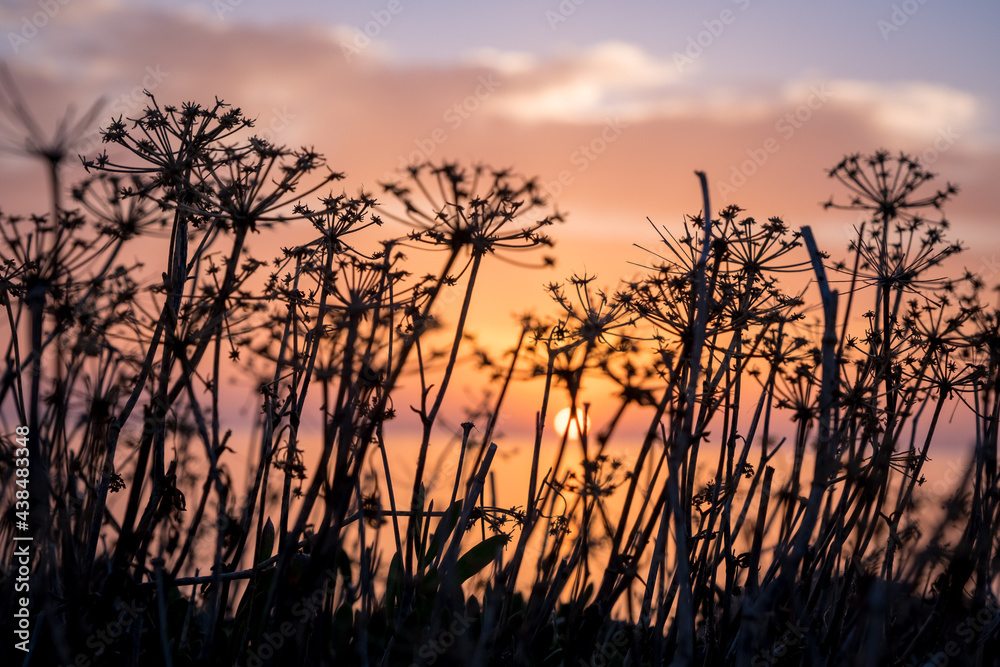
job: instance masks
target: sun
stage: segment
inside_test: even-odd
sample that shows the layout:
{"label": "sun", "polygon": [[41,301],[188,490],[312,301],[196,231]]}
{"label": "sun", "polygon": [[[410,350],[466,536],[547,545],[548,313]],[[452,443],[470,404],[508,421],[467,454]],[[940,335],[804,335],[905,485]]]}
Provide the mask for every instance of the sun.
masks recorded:
{"label": "sun", "polygon": [[571,409],[567,407],[558,412],[554,418],[554,426],[558,435],[561,437],[568,432],[568,438],[574,440],[579,438],[579,425],[583,426],[584,432],[589,433],[591,424],[589,417],[585,419],[585,411],[578,407],[576,420],[571,420]]}

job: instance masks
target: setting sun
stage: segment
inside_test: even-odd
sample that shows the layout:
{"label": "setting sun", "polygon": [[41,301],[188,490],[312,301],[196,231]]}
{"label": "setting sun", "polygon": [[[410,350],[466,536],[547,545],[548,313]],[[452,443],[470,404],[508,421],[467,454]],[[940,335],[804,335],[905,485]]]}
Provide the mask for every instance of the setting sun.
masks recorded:
{"label": "setting sun", "polygon": [[577,408],[577,416],[575,420],[571,420],[571,409],[567,407],[558,412],[555,417],[553,423],[557,433],[561,438],[569,430],[569,439],[576,440],[579,436],[579,424],[583,424],[585,431],[589,433],[591,424],[589,417],[585,417],[585,411],[581,408]]}

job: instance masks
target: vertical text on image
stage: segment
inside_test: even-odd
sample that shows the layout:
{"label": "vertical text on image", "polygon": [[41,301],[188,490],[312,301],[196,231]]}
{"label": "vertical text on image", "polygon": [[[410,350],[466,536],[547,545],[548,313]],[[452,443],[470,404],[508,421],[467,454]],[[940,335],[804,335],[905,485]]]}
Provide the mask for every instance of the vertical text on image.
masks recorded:
{"label": "vertical text on image", "polygon": [[14,625],[14,634],[18,640],[15,644],[15,649],[28,653],[30,641],[30,579],[31,557],[30,543],[32,539],[29,533],[29,481],[30,467],[29,458],[30,430],[28,426],[18,426],[16,430],[15,451],[15,524],[16,532],[12,539],[16,542],[27,542],[15,545],[13,569],[15,576],[14,590],[18,595],[15,600]]}

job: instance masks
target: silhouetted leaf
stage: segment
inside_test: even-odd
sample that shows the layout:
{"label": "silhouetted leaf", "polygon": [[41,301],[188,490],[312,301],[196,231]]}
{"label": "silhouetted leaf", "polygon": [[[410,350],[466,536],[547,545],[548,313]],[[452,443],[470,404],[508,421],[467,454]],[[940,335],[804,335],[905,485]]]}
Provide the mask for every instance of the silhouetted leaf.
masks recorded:
{"label": "silhouetted leaf", "polygon": [[457,560],[455,569],[459,584],[475,575],[493,562],[499,550],[507,544],[508,539],[506,535],[494,535],[472,548]]}

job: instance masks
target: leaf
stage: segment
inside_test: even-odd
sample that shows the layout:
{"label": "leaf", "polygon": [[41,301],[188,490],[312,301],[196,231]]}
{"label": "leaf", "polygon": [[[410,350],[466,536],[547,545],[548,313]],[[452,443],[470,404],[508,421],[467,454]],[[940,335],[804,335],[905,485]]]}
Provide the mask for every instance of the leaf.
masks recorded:
{"label": "leaf", "polygon": [[265,615],[265,606],[272,582],[277,571],[273,567],[257,573],[256,581],[250,581],[238,605],[235,617],[235,630],[234,637],[240,642],[244,637],[244,630],[246,630],[246,642],[256,642],[260,637],[264,629]]}
{"label": "leaf", "polygon": [[576,602],[580,603],[581,607],[585,607],[590,600],[594,592],[594,585],[591,581],[586,587],[579,599]]}
{"label": "leaf", "polygon": [[348,585],[352,583],[352,572],[350,556],[341,548],[339,548],[335,560],[337,568],[343,581]]}
{"label": "leaf", "polygon": [[499,550],[507,544],[509,538],[505,535],[494,535],[473,547],[457,560],[455,567],[458,583],[462,583],[490,565],[494,561]]}
{"label": "leaf", "polygon": [[255,560],[255,564],[259,564],[270,558],[273,548],[275,536],[275,530],[272,522],[269,517],[262,530],[261,539],[258,545],[257,554]]}
{"label": "leaf", "polygon": [[460,499],[455,502],[438,524],[438,529],[431,538],[431,543],[426,554],[425,558],[421,563],[421,568],[429,565],[441,550],[447,538],[453,531],[459,520],[461,512],[462,500]]}
{"label": "leaf", "polygon": [[400,553],[397,551],[392,558],[387,575],[385,595],[385,603],[387,614],[387,618],[391,624],[394,615],[395,606],[402,590],[401,583],[401,570],[402,570]]}
{"label": "leaf", "polygon": [[354,624],[354,617],[350,603],[344,602],[337,610],[333,616],[332,623],[332,636],[330,640],[334,648],[342,652],[346,652],[350,645]]}
{"label": "leaf", "polygon": [[418,587],[418,596],[426,600],[433,600],[438,595],[439,589],[439,576],[437,568],[432,567],[426,573],[420,581]]}

